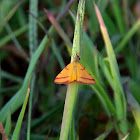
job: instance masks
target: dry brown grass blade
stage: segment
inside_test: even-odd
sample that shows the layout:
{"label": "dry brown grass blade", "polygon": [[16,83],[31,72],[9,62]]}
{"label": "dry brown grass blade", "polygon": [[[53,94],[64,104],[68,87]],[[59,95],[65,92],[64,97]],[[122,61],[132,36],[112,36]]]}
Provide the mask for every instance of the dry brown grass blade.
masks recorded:
{"label": "dry brown grass blade", "polygon": [[0,121],[0,133],[2,134],[3,138],[3,140],[8,140],[7,136],[3,127],[2,123]]}

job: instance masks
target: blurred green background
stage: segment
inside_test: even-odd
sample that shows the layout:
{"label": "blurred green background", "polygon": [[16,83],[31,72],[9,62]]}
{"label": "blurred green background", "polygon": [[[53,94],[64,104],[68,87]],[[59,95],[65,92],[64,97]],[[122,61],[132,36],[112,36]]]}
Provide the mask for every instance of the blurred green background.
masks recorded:
{"label": "blurred green background", "polygon": [[[31,82],[30,105],[28,101],[19,136],[19,139],[26,139],[27,130],[30,126],[30,131],[31,139],[36,140],[50,139],[51,140],[59,139],[62,118],[65,99],[65,94],[67,89],[67,85],[57,85],[53,82],[56,76],[66,65],[70,63],[70,57],[75,26],[75,19],[77,10],[78,2],[77,0],[53,0],[32,0],[28,1],[26,0],[20,1],[16,0],[12,1],[6,0],[1,0],[0,3],[0,120],[5,128],[9,139],[11,139],[21,110],[29,82],[30,75],[32,77]],[[129,139],[140,139],[140,126],[138,117],[140,113],[140,61],[140,0],[134,0],[130,1],[126,0],[98,0],[96,3],[101,13],[110,37],[118,64],[121,80],[121,84],[123,88],[127,105],[126,109],[128,129],[127,134],[131,128]],[[96,138],[111,140],[115,140],[119,139],[117,130],[113,127],[115,126],[113,113],[108,113],[101,101],[97,91],[100,95],[101,90],[95,84],[95,88],[79,84],[78,89],[78,93],[79,95],[75,109],[75,120],[74,124],[75,132],[75,140],[92,140]],[[109,82],[109,78],[104,68],[108,68],[109,75],[110,73],[105,46],[100,30],[92,0],[86,0],[85,5],[85,11],[83,27],[84,32],[82,33],[83,39],[81,45],[81,63],[96,76],[102,88],[114,106],[115,106],[113,87],[113,83]],[[52,24],[44,11],[45,7],[54,17],[59,22],[53,22],[53,26]],[[31,127],[29,124],[30,113],[31,115]],[[106,67],[103,67],[101,59],[103,60]],[[103,134],[105,134],[103,138],[98,138]],[[95,45],[97,49],[97,55],[95,52]],[[8,124],[8,128],[6,129],[6,124]],[[97,65],[97,69],[93,68]],[[2,135],[0,135],[1,140]]]}

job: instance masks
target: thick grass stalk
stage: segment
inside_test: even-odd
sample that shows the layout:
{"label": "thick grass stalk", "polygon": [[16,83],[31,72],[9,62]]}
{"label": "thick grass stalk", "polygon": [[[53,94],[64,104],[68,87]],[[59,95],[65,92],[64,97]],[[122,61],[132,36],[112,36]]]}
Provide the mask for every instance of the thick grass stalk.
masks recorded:
{"label": "thick grass stalk", "polygon": [[75,127],[74,119],[72,119],[71,124],[70,132],[69,139],[72,140],[76,140]]}
{"label": "thick grass stalk", "polygon": [[[69,83],[67,90],[65,102],[63,117],[62,122],[60,136],[60,140],[67,140],[68,138],[68,136],[69,132],[72,119],[73,109],[74,111],[74,106],[76,98],[77,90],[78,86],[77,88],[77,83],[75,82],[70,84]],[[75,30],[73,42],[73,47],[72,51],[71,62],[73,62],[73,61],[77,54],[78,56],[80,52],[80,50],[81,34],[83,22],[84,16],[85,2],[84,0],[80,0],[79,3],[78,7],[76,23],[75,28]]]}
{"label": "thick grass stalk", "polygon": [[69,131],[71,123],[73,110],[76,96],[77,92],[77,83],[72,83],[68,85],[67,91],[66,95],[65,104],[63,115],[61,130],[60,136],[60,140],[67,140],[68,138]]}

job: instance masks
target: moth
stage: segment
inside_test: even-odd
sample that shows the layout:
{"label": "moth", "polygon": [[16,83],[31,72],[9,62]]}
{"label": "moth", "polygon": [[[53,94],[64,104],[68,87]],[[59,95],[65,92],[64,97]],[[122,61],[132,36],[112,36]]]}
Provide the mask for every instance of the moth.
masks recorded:
{"label": "moth", "polygon": [[95,84],[95,81],[91,75],[86,69],[85,67],[78,62],[77,63],[77,59],[75,59],[72,63],[68,64],[56,77],[54,81],[57,84],[67,84],[75,82],[86,85],[91,85]]}

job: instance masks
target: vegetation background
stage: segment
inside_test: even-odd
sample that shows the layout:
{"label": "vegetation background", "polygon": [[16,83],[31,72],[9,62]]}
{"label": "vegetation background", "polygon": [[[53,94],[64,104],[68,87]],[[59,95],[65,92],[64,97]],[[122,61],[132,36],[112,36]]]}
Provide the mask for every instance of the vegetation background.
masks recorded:
{"label": "vegetation background", "polygon": [[[56,76],[70,61],[72,46],[74,35],[76,15],[79,1],[75,0],[47,0],[42,1],[36,0],[16,0],[12,1],[6,0],[1,0],[0,3],[0,121],[3,125],[0,125],[0,139],[7,137],[14,140],[18,139],[37,140],[58,140],[60,133],[67,85],[57,85],[53,82]],[[101,139],[114,140],[121,139],[127,135],[127,139],[134,140],[140,140],[140,63],[140,4],[140,0],[127,1],[129,0],[99,0],[95,2],[99,9],[103,18],[108,34],[102,29],[98,21],[94,5],[92,0],[85,0],[85,12],[83,9],[84,16],[82,36],[81,38],[80,63],[82,63],[95,79],[96,84],[92,86],[82,85],[78,85],[77,97],[72,120],[69,137],[70,140],[103,140]],[[45,7],[49,12],[43,11]],[[105,38],[109,34],[110,39]],[[6,135],[3,133],[5,128]]]}

